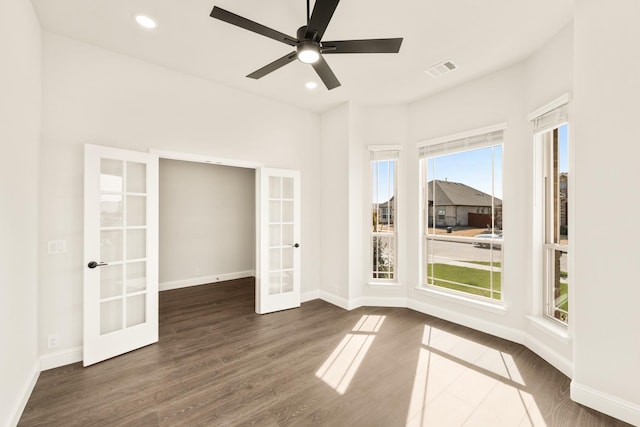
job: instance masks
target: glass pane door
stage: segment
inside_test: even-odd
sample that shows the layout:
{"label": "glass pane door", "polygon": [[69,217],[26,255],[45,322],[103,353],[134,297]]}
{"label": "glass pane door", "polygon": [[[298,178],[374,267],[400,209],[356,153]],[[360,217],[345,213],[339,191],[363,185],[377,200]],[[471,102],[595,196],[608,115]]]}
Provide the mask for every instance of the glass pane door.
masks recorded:
{"label": "glass pane door", "polygon": [[280,177],[270,176],[269,181],[269,256],[270,260],[269,271],[269,284],[268,291],[270,295],[293,291],[293,259],[294,255],[293,208],[294,204],[293,197],[293,177]]}
{"label": "glass pane door", "polygon": [[84,282],[84,329],[83,362],[86,366],[155,342],[158,340],[158,167],[158,159],[156,155],[93,145],[85,145],[84,230],[84,253],[85,261]]}
{"label": "glass pane door", "polygon": [[259,197],[261,212],[260,228],[259,232],[260,240],[258,259],[258,268],[256,296],[256,312],[265,313],[300,306],[299,266],[300,262],[300,246],[299,242],[300,228],[300,204],[299,171],[268,169],[260,169],[258,173]]}
{"label": "glass pane door", "polygon": [[145,307],[146,285],[146,258],[147,254],[146,241],[146,164],[116,159],[102,158],[100,166],[100,261],[106,265],[99,268],[100,282],[100,335],[107,334],[144,323],[146,319]]}

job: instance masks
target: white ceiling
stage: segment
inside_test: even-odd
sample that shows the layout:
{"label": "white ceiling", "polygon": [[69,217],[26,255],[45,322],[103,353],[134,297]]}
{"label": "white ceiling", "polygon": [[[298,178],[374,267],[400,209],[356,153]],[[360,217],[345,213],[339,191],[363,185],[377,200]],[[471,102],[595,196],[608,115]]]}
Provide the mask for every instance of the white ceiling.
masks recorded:
{"label": "white ceiling", "polygon": [[[305,24],[306,0],[32,0],[44,29],[101,47],[312,111],[323,111],[346,101],[369,105],[405,103],[485,74],[524,59],[572,20],[573,0],[402,0],[392,2],[377,0],[343,0],[339,5],[323,38],[329,40],[404,37],[400,54],[371,54],[329,55],[325,58],[343,85],[328,92],[310,65],[295,61],[259,80],[245,78],[248,74],[293,50],[290,46],[209,17],[214,5],[295,37],[297,28]],[[458,64],[459,69],[435,79],[424,73],[431,66],[448,59]],[[151,15],[160,24],[155,30],[145,30],[135,23],[134,16],[141,13]],[[318,88],[310,91],[303,85],[310,80],[318,82]]]}

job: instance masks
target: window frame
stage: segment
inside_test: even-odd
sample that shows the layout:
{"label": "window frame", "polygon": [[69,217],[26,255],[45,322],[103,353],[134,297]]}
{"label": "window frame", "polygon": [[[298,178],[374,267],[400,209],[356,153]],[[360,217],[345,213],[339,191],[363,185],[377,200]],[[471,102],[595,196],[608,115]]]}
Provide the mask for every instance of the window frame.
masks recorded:
{"label": "window frame", "polygon": [[[505,299],[504,286],[500,291],[500,299],[496,299],[491,296],[483,296],[431,284],[428,276],[429,252],[428,247],[429,241],[450,241],[462,243],[484,243],[488,240],[470,237],[429,234],[429,209],[435,220],[437,214],[435,205],[429,207],[427,183],[429,158],[434,158],[459,152],[491,147],[500,146],[502,150],[500,167],[503,171],[504,157],[504,132],[507,128],[506,122],[497,125],[421,142],[416,145],[421,152],[419,158],[420,200],[420,208],[421,212],[419,229],[420,239],[419,250],[420,254],[419,271],[420,282],[417,289],[455,298],[480,306],[503,308]],[[465,144],[462,140],[494,134],[499,132],[499,142],[489,142],[475,145],[471,142],[469,146],[461,149]],[[491,228],[495,231],[496,210],[494,181],[492,187],[492,221]],[[492,237],[490,241],[490,250],[494,250],[493,245],[499,245],[504,249],[504,241],[502,237],[498,238]],[[435,154],[431,156],[424,153],[429,151],[429,146],[436,146]],[[492,154],[492,174],[494,177],[495,157]],[[503,278],[504,268],[501,256],[501,274]],[[446,144],[451,144],[451,152],[446,149]],[[491,285],[490,295],[496,292]],[[494,262],[493,254],[491,254],[490,263]]]}
{"label": "window frame", "polygon": [[[555,241],[560,240],[561,202],[560,198],[561,186],[560,177],[562,173],[556,166],[560,160],[554,157],[559,155],[559,144],[559,130],[564,126],[568,127],[568,122],[563,122],[551,128],[536,134],[542,150],[543,158],[542,185],[543,189],[542,202],[542,316],[565,327],[569,325],[570,309],[565,310],[558,307],[556,301],[556,283],[555,279],[556,271],[562,272],[557,268],[561,258],[555,259],[556,253],[565,254],[568,261],[569,249],[569,244],[563,244]],[[561,318],[556,317],[558,311],[560,316],[564,313],[567,317],[566,321]],[[567,137],[567,156],[569,156],[569,142]],[[570,178],[567,171],[567,183]]]}
{"label": "window frame", "polygon": [[[368,284],[375,286],[399,286],[398,242],[399,238],[398,228],[399,218],[399,195],[398,197],[399,185],[398,180],[399,174],[400,152],[401,146],[389,145],[382,145],[378,146],[369,146],[369,166],[368,193],[367,224],[369,237],[368,240],[369,247],[368,254]],[[374,231],[371,217],[374,212],[374,205],[378,206],[377,214],[380,219],[380,212],[379,203],[373,203],[373,197],[374,181],[379,178],[373,174],[377,172],[374,166],[376,162],[386,162],[393,163],[393,185],[391,197],[393,198],[392,210],[393,226],[393,232],[385,231]],[[390,272],[391,277],[387,278],[374,277],[376,276],[386,272],[374,269],[374,261],[375,257],[374,250],[375,243],[376,238],[383,238],[388,236],[393,243],[389,249],[391,253],[393,271]],[[389,219],[389,214],[387,213],[387,222]]]}
{"label": "window frame", "polygon": [[[565,253],[567,271],[569,279],[574,278],[573,269],[573,244],[571,239],[567,244],[562,244],[558,236],[558,243],[554,237],[555,227],[551,226],[555,208],[548,200],[553,198],[553,190],[557,189],[558,197],[557,216],[561,219],[561,210],[560,193],[566,192],[566,203],[567,235],[571,235],[574,214],[574,210],[570,208],[573,198],[571,171],[573,170],[573,136],[571,130],[571,95],[566,93],[529,114],[527,118],[532,123],[533,155],[534,160],[533,193],[534,197],[533,240],[533,289],[532,314],[529,318],[534,324],[542,326],[546,330],[552,332],[555,337],[564,340],[569,339],[571,307],[569,304],[567,322],[555,317],[555,252],[560,251]],[[554,189],[554,182],[549,177],[553,175],[553,151],[549,146],[553,141],[552,131],[558,131],[566,125],[567,179],[565,189],[560,185],[562,172],[558,170],[558,179],[557,188]],[[573,286],[568,282],[567,295],[568,303],[572,301]],[[558,224],[558,234],[560,233],[560,224]],[[559,147],[560,139],[556,139]]]}

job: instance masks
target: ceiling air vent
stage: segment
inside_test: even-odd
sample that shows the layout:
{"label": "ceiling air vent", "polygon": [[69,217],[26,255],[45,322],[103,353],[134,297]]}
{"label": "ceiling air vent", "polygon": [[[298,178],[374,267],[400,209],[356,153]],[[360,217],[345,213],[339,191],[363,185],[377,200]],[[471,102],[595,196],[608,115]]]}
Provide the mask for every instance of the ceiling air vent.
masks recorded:
{"label": "ceiling air vent", "polygon": [[449,60],[440,63],[435,65],[428,69],[427,68],[427,73],[431,76],[435,78],[454,70],[457,68],[456,64]]}

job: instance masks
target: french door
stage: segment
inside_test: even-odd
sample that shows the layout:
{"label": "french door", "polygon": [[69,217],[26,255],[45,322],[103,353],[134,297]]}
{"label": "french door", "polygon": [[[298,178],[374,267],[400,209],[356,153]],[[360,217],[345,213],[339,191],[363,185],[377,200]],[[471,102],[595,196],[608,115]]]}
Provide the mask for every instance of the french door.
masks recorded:
{"label": "french door", "polygon": [[83,365],[87,366],[158,341],[158,156],[151,154],[93,145],[85,145],[84,220],[84,326]]}
{"label": "french door", "polygon": [[300,171],[258,168],[256,172],[256,189],[258,212],[257,218],[256,293],[256,313],[263,314],[300,306]]}

